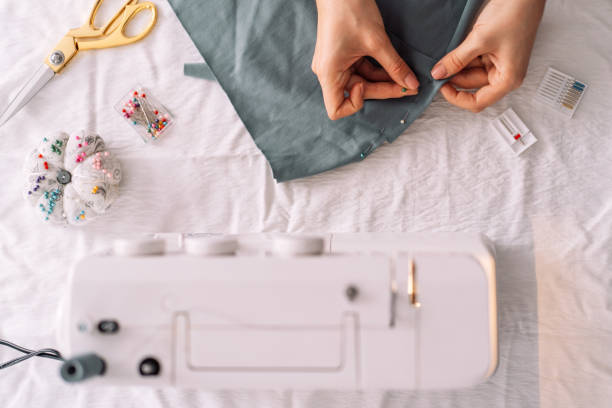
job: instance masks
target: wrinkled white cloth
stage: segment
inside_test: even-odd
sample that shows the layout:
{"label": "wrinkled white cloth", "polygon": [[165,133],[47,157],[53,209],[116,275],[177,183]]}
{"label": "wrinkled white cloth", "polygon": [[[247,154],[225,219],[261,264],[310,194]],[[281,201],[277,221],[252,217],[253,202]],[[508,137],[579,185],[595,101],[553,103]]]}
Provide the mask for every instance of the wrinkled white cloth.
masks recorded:
{"label": "wrinkled white cloth", "polygon": [[[105,50],[80,52],[69,66],[0,131],[0,336],[31,348],[55,346],[55,312],[66,287],[69,269],[78,259],[107,246],[114,237],[137,232],[193,231],[230,233],[268,231],[313,232],[388,231],[469,231],[486,233],[496,244],[499,282],[501,359],[499,370],[490,381],[472,390],[439,393],[373,392],[257,392],[68,387],[59,379],[57,362],[36,358],[0,373],[0,399],[4,408],[41,407],[320,407],[329,406],[352,407],[606,407],[612,399],[612,302],[610,298],[612,275],[612,139],[612,5],[609,0],[549,0],[524,85],[478,116],[452,107],[439,97],[394,144],[382,146],[364,161],[304,180],[276,184],[262,154],[257,149],[218,84],[183,76],[183,63],[202,60],[165,1],[158,0],[159,22],[147,39],[133,45]],[[106,147],[122,162],[121,194],[109,212],[84,228],[54,227],[34,218],[22,197],[24,156],[50,129],[94,129],[105,137]],[[68,29],[83,24],[93,0],[57,0],[53,2],[6,0],[0,2],[0,51],[0,108],[6,105],[16,89],[42,62],[43,58]],[[147,87],[173,114],[177,122],[157,143],[144,144],[112,107],[137,82]],[[571,121],[532,99],[549,65],[590,84],[575,117]],[[518,158],[491,129],[490,120],[511,106],[540,141]],[[0,348],[0,362],[16,356],[11,351]],[[108,16],[121,1],[107,1]]]}

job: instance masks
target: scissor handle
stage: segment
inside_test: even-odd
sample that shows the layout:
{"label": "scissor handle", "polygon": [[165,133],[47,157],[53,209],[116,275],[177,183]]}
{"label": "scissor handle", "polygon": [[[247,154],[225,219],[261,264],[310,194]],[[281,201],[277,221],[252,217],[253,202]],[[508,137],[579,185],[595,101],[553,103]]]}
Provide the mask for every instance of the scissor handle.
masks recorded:
{"label": "scissor handle", "polygon": [[[96,29],[93,24],[96,14],[103,0],[98,0],[94,6],[89,19],[88,25],[92,32],[81,27],[80,32],[76,30],[71,34],[75,37],[79,50],[107,48],[130,44],[140,40],[150,33],[157,20],[157,11],[155,5],[150,2],[137,3],[137,1],[129,0],[119,12],[102,28]],[[148,25],[139,34],[130,37],[125,34],[125,29],[130,22],[136,15],[145,10],[151,10],[151,18]]]}

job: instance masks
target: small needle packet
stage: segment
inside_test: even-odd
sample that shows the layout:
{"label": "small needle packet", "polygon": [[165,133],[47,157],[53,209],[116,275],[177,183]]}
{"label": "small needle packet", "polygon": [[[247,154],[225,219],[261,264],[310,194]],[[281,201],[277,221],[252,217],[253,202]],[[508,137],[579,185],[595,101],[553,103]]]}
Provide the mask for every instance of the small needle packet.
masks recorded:
{"label": "small needle packet", "polygon": [[545,76],[538,88],[535,99],[547,105],[571,118],[576,110],[588,86],[587,84],[551,67],[549,67]]}
{"label": "small needle packet", "polygon": [[145,142],[154,141],[160,138],[174,122],[174,119],[168,110],[146,89],[139,85],[130,90],[114,107],[115,109],[140,136]]}
{"label": "small needle packet", "polygon": [[536,138],[513,110],[514,109],[510,108],[493,120],[492,125],[495,130],[518,156],[535,143],[538,142]]}

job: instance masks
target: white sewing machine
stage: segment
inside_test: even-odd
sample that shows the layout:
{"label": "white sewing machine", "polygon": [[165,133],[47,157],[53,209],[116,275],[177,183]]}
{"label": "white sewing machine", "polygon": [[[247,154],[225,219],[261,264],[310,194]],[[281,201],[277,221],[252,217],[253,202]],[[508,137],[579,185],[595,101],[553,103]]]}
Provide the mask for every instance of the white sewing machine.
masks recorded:
{"label": "white sewing machine", "polygon": [[218,236],[201,234],[176,234],[155,239],[117,241],[112,252],[83,259],[74,270],[59,332],[64,354],[78,357],[66,362],[60,371],[65,380],[73,382],[92,376],[91,383],[169,385],[218,389],[238,388],[347,389],[419,389],[468,387],[486,380],[497,366],[497,335],[494,249],[483,237],[463,234],[428,235],[422,234],[335,234],[318,237],[271,235]]}

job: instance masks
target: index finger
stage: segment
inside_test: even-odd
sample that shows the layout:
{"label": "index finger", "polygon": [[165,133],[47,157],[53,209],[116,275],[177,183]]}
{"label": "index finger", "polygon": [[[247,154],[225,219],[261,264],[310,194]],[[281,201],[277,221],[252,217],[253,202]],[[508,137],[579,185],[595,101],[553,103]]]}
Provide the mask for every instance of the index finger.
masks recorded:
{"label": "index finger", "polygon": [[441,87],[440,91],[444,98],[450,103],[461,108],[469,110],[475,113],[482,111],[486,107],[490,106],[499,100],[509,92],[511,88],[502,84],[496,85],[486,85],[474,93],[466,91],[458,91],[451,83],[447,83]]}
{"label": "index finger", "polygon": [[375,82],[369,81],[357,75],[353,75],[346,86],[349,90],[356,82],[362,83],[363,87],[363,99],[379,99],[400,98],[411,95],[416,95],[419,91],[415,89],[413,90],[404,88],[394,82],[395,81]]}

